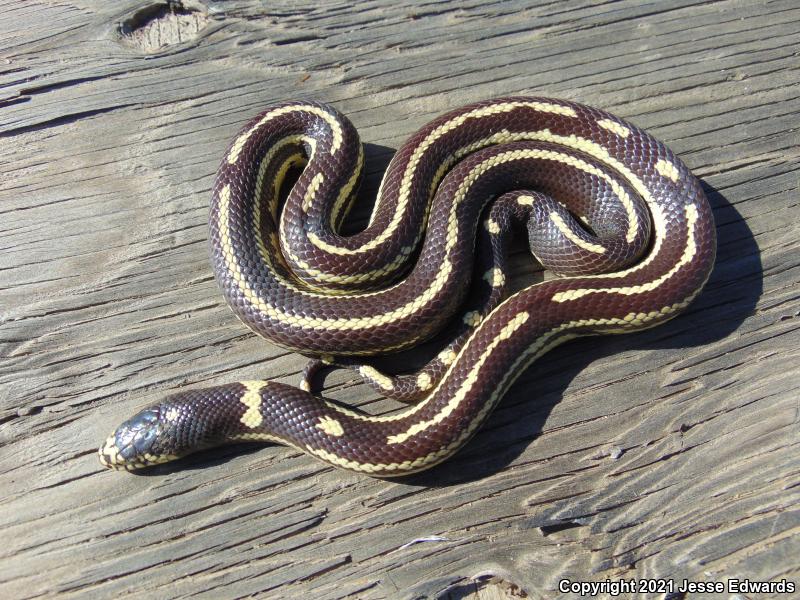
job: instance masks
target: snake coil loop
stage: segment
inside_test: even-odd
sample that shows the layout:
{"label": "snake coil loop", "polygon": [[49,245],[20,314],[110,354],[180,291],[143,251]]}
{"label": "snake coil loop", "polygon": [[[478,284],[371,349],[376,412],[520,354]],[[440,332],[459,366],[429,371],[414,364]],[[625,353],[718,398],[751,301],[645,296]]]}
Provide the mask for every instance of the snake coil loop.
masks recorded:
{"label": "snake coil loop", "polygon": [[[300,389],[268,381],[245,381],[202,390],[182,391],[135,415],[115,430],[100,450],[100,460],[106,467],[130,470],[180,457],[195,450],[233,441],[260,440],[291,445],[336,466],[381,477],[398,476],[426,469],[451,456],[471,437],[518,375],[534,360],[561,342],[580,336],[637,331],[671,320],[697,296],[708,278],[715,256],[715,231],[711,211],[697,179],[667,147],[634,126],[607,113],[575,103],[545,98],[513,97],[486,101],[454,110],[423,127],[400,148],[387,168],[368,227],[352,237],[339,232],[356,194],[365,157],[354,125],[328,105],[294,101],[272,106],[247,124],[232,142],[217,173],[210,210],[210,239],[215,276],[232,310],[252,330],[279,345],[313,357]],[[410,405],[394,414],[374,417],[310,394],[309,377],[322,363],[353,367],[375,388]],[[506,298],[505,235],[518,223],[526,225],[533,254],[561,277],[532,285]],[[411,347],[433,336],[462,309],[447,347],[417,373],[390,377],[357,358]],[[302,169],[281,210],[280,197],[288,173]],[[475,269],[477,290],[462,310],[466,286]]]}

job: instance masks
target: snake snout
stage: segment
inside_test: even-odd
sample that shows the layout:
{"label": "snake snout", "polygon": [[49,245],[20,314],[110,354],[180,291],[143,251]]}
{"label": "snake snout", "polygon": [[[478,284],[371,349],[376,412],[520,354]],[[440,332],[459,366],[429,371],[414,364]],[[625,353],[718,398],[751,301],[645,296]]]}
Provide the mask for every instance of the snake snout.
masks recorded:
{"label": "snake snout", "polygon": [[108,437],[103,445],[99,450],[99,460],[103,466],[113,469],[132,470],[171,460],[174,456],[165,453],[157,447],[160,432],[162,428],[161,409],[157,406],[143,410],[123,423]]}

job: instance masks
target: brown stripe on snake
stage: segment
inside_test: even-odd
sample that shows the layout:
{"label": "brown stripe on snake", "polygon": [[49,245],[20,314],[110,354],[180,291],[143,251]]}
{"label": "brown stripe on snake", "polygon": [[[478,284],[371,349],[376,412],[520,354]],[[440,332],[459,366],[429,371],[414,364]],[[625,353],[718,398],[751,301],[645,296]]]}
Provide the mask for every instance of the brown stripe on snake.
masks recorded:
{"label": "brown stripe on snake", "polygon": [[[210,235],[214,273],[233,312],[248,326],[271,341],[310,356],[352,366],[386,395],[417,403],[387,416],[370,416],[293,387],[265,381],[242,382],[204,390],[180,392],[123,423],[100,450],[101,463],[113,468],[132,469],[182,456],[197,449],[239,440],[262,440],[288,444],[339,467],[385,477],[420,471],[446,459],[465,443],[528,364],[556,345],[578,336],[635,331],[657,325],[677,315],[700,291],[712,268],[715,251],[714,219],[698,182],[678,158],[651,136],[610,114],[574,103],[543,98],[516,97],[491,100],[449,112],[421,129],[399,149],[387,170],[367,229],[349,238],[338,234],[358,184],[363,157],[355,128],[331,107],[314,103],[285,103],[268,109],[245,127],[225,153],[214,188],[210,214]],[[473,274],[475,238],[480,236],[480,289],[453,328],[455,339],[419,373],[395,378],[350,358],[407,348],[429,338],[463,309],[465,283]],[[566,277],[533,285],[507,298],[503,248],[513,223],[525,221],[532,253],[547,267]],[[291,166],[305,166],[279,214],[278,193]],[[492,198],[500,199],[483,213]]]}

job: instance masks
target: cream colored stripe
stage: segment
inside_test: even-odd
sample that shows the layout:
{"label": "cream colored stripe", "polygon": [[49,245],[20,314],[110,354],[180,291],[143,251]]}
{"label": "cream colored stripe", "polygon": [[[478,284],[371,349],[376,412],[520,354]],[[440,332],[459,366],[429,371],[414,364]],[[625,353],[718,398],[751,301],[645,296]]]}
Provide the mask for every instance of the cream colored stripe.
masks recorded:
{"label": "cream colored stripe", "polygon": [[663,176],[670,179],[674,182],[678,181],[680,174],[678,169],[675,164],[671,162],[664,159],[660,159],[655,166],[656,170]]}
{"label": "cream colored stripe", "polygon": [[426,391],[431,388],[432,382],[431,378],[429,374],[425,372],[420,372],[416,379],[416,384],[419,389],[423,391]]}
{"label": "cream colored stripe", "polygon": [[470,311],[465,314],[462,318],[463,323],[470,327],[475,327],[481,323],[483,316],[477,311]]}
{"label": "cream colored stripe", "polygon": [[623,138],[627,138],[630,133],[629,129],[615,121],[608,119],[602,119],[597,121],[598,125],[618,135]]}
{"label": "cream colored stripe", "polygon": [[[276,234],[270,235],[271,252],[267,250],[265,242],[261,234],[261,225],[262,195],[265,183],[264,179],[278,152],[287,146],[305,142],[310,148],[310,157],[316,152],[316,140],[307,136],[297,135],[291,135],[276,142],[261,161],[258,171],[253,206],[253,217],[254,237],[260,256],[272,273],[277,282],[286,287],[294,288],[294,283],[285,280],[275,268],[273,256],[278,256],[281,251]],[[269,196],[266,200],[267,210],[273,220],[277,220],[278,199],[281,186],[287,172],[293,166],[305,164],[306,160],[302,153],[298,152],[289,156],[278,166],[271,183]],[[224,228],[227,234],[227,224],[222,213],[227,214],[227,202],[224,211],[220,202],[220,213],[219,228],[222,233]],[[297,288],[296,293],[303,295],[304,291]]]}
{"label": "cream colored stripe", "polygon": [[506,281],[504,272],[499,268],[496,267],[485,272],[483,278],[490,286],[495,287],[502,287]]}
{"label": "cream colored stripe", "polygon": [[[253,216],[254,238],[260,255],[275,281],[293,294],[309,297],[329,298],[331,293],[316,293],[298,288],[294,282],[285,278],[277,271],[273,257],[281,253],[277,235],[272,233],[269,240],[271,251],[267,248],[260,229],[261,217],[261,194],[265,183],[263,180],[270,161],[274,159],[274,154],[280,149],[292,143],[308,142],[314,153],[315,140],[301,136],[290,136],[278,142],[261,164],[257,178],[255,198],[257,199],[253,204]],[[229,270],[237,281],[244,276],[241,270],[232,262],[235,255],[230,244],[230,234],[226,219],[229,211],[230,189],[228,185],[219,193],[219,215],[218,226],[223,244],[223,253]],[[272,183],[271,193],[267,200],[268,212],[274,220],[277,216],[278,195],[283,180],[290,167],[304,164],[306,160],[301,153],[289,155],[278,168]]]}
{"label": "cream colored stripe", "polygon": [[[648,202],[650,198],[643,183],[627,169],[619,169],[621,163],[612,158],[605,149],[598,143],[575,136],[566,137],[553,135],[548,130],[512,134],[504,130],[494,135],[459,149],[451,158],[444,161],[440,168],[441,173],[432,182],[431,193],[444,171],[459,157],[489,144],[528,139],[541,139],[580,149],[623,172],[637,190]],[[405,260],[397,260],[386,268],[355,276],[342,276],[330,275],[311,269],[305,269],[309,275],[333,282],[341,283],[370,281],[396,269]],[[609,183],[622,202],[627,212],[629,224],[626,238],[630,244],[637,234],[636,217],[632,202],[616,181],[610,178],[604,173],[597,171]],[[345,254],[364,251],[368,246],[350,250],[326,244],[316,236],[309,236],[310,242],[331,253]],[[537,103],[530,107],[537,110],[570,116],[576,116],[571,108]],[[409,186],[413,171],[407,168],[406,177]],[[394,221],[404,211],[398,209],[393,218]],[[429,136],[428,146],[435,141],[436,136]],[[657,225],[660,215],[654,215],[654,220]],[[636,265],[632,270],[641,269],[644,265]],[[383,233],[388,235],[389,229],[395,229],[391,226]],[[517,107],[518,103],[514,104],[509,110]],[[441,127],[446,128],[451,121]],[[613,273],[608,276],[621,276]],[[468,114],[460,117],[469,118]],[[381,195],[379,190],[379,203]]]}
{"label": "cream colored stripe", "polygon": [[600,254],[604,254],[607,250],[603,246],[586,241],[577,236],[567,225],[559,214],[555,212],[551,212],[549,216],[551,220],[560,232],[569,240],[579,247],[591,252]]}
{"label": "cream colored stripe", "polygon": [[[267,249],[259,225],[261,221],[261,198],[266,172],[277,151],[290,144],[305,142],[311,147],[312,158],[316,148],[316,139],[295,135],[283,139],[276,143],[261,163],[257,179],[255,196],[256,200],[253,204],[254,215],[255,239],[262,259],[269,268],[276,281],[291,293],[307,297],[328,298],[338,293],[334,290],[326,290],[321,294],[298,288],[294,282],[285,278],[276,270],[273,256],[282,253],[276,234],[270,237],[271,251]],[[271,193],[267,200],[268,212],[276,220],[279,191],[286,174],[291,167],[306,164],[306,159],[300,152],[287,157],[277,170],[272,182]],[[324,280],[342,283],[351,281],[349,277],[330,276],[309,267],[305,262],[290,254],[293,260],[311,276]],[[219,229],[223,230],[223,210],[220,209]],[[371,279],[373,272],[359,274],[366,280]],[[405,256],[400,256],[395,262],[402,262]],[[385,293],[389,289],[385,289],[375,293]],[[225,212],[227,212],[228,195],[225,205]],[[346,295],[345,291],[338,295]],[[393,263],[386,270],[390,269]]]}
{"label": "cream colored stripe", "polygon": [[[254,213],[260,217],[260,201],[263,190],[266,172],[273,162],[278,152],[290,145],[299,145],[303,143],[307,144],[311,150],[309,156],[313,157],[316,150],[316,139],[302,135],[290,135],[275,142],[261,161],[259,165],[255,192]],[[299,151],[286,159],[279,169],[272,181],[272,192],[267,202],[269,214],[277,221],[277,211],[279,190],[289,166],[305,163],[306,159]]]}
{"label": "cream colored stripe", "polygon": [[[450,275],[452,268],[450,261],[446,259],[431,286],[416,299],[397,309],[384,314],[366,318],[325,319],[301,316],[286,313],[264,301],[248,286],[245,278],[235,262],[226,220],[230,198],[230,189],[227,185],[219,193],[220,211],[220,229],[223,252],[232,275],[246,299],[258,309],[277,321],[297,327],[332,330],[341,329],[350,330],[376,328],[416,313],[440,292]],[[448,254],[456,244],[459,234],[455,212],[457,207],[471,185],[483,172],[505,161],[529,157],[545,158],[594,169],[591,165],[574,157],[550,150],[527,149],[510,151],[496,155],[478,165],[465,177],[456,193],[446,231],[446,247]],[[648,262],[657,251],[662,241],[664,227],[663,217],[659,221],[660,209],[650,197],[646,187],[623,165],[611,157],[603,147],[589,140],[583,140],[574,136],[567,138],[552,135],[547,129],[539,132],[529,132],[546,141],[552,141],[573,147],[608,162],[630,180],[632,185],[639,190],[650,204],[655,220],[656,239],[653,252],[643,263]],[[640,265],[626,271],[631,272],[641,267]],[[384,289],[374,294],[386,293]]]}
{"label": "cream colored stripe", "polygon": [[414,424],[405,431],[387,437],[387,444],[393,444],[402,443],[411,437],[428,429],[440,423],[452,415],[478,380],[482,367],[498,346],[508,339],[528,321],[530,313],[521,312],[512,317],[498,334],[484,350],[479,358],[474,364],[467,376],[445,406],[430,419],[420,421]]}
{"label": "cream colored stripe", "polygon": [[341,423],[337,420],[328,416],[321,416],[316,426],[318,428],[328,435],[335,437],[341,437],[345,432]]}
{"label": "cream colored stripe", "polygon": [[447,348],[438,354],[437,357],[445,366],[449,366],[456,360],[457,356],[456,352],[452,348]]}
{"label": "cream colored stripe", "polygon": [[257,441],[272,442],[282,444],[287,444],[287,442],[277,436],[265,433],[255,432],[243,433],[231,436],[230,440],[251,441]]}
{"label": "cream colored stripe", "polygon": [[[597,142],[576,136],[560,136],[545,129],[532,134],[534,139],[549,142],[573,148],[585,153],[607,165],[620,174],[642,198],[647,203],[653,219],[654,231],[654,243],[650,253],[644,260],[626,270],[596,276],[594,277],[619,278],[645,268],[658,254],[663,241],[666,229],[666,218],[661,208],[644,182],[623,163],[610,155],[607,149]],[[630,243],[635,238],[637,231],[634,209],[632,204],[626,204],[625,197],[630,202],[626,194],[620,196],[614,187],[619,185],[615,183],[611,185],[614,192],[618,194],[628,214],[629,222],[629,228],[626,238]]]}
{"label": "cream colored stripe", "polygon": [[535,200],[536,199],[532,196],[524,195],[523,196],[519,196],[517,199],[517,203],[522,206],[532,206]]}
{"label": "cream colored stripe", "polygon": [[[414,315],[440,293],[452,273],[452,265],[449,258],[451,252],[457,244],[459,235],[457,215],[457,209],[472,184],[486,171],[505,162],[527,158],[540,158],[564,162],[593,169],[591,165],[574,157],[550,150],[540,149],[524,149],[500,153],[475,166],[464,178],[455,193],[446,230],[446,256],[431,285],[417,297],[404,305],[386,313],[369,317],[337,318],[325,318],[304,316],[288,313],[262,299],[248,284],[235,259],[226,220],[230,198],[230,190],[227,185],[219,192],[220,212],[220,227],[223,252],[233,277],[246,299],[256,308],[279,322],[306,329],[341,330],[357,330],[375,328]],[[376,295],[386,293],[386,289],[372,293]]]}
{"label": "cream colored stripe", "polygon": [[331,154],[335,154],[338,150],[343,142],[343,134],[340,123],[330,114],[318,107],[310,105],[297,104],[283,107],[273,110],[267,113],[252,127],[237,137],[228,154],[227,161],[230,164],[235,164],[238,160],[241,152],[248,140],[257,130],[270,121],[278,117],[294,112],[307,112],[318,116],[327,122],[331,129],[333,139],[331,149]]}
{"label": "cream colored stripe", "polygon": [[484,223],[485,228],[489,233],[494,235],[499,234],[501,230],[499,224],[495,221],[489,217]]}
{"label": "cream colored stripe", "polygon": [[611,293],[625,295],[631,295],[649,292],[657,288],[671,278],[682,268],[692,260],[696,253],[695,229],[698,213],[695,204],[688,204],[685,208],[687,223],[687,243],[681,257],[671,269],[659,277],[647,282],[633,286],[602,288],[589,288],[569,290],[554,294],[552,299],[556,302],[562,302],[574,300],[593,293]]}
{"label": "cream colored stripe", "polygon": [[260,393],[261,389],[267,385],[267,381],[242,381],[241,384],[245,386],[246,390],[240,400],[247,408],[240,420],[247,427],[253,429],[261,425],[263,421],[263,417],[260,410],[261,402],[261,397]]}
{"label": "cream colored stripe", "polygon": [[[412,247],[403,247],[395,259],[384,267],[351,275],[340,275],[327,273],[314,268],[298,257],[287,250],[291,260],[301,268],[310,276],[320,281],[342,284],[358,284],[373,280],[393,271],[406,262],[406,258],[411,251]],[[337,248],[336,246],[330,245],[313,232],[307,232],[307,237],[315,246],[324,251],[328,251],[329,248]],[[383,294],[394,288],[397,284],[369,294],[375,295]]]}
{"label": "cream colored stripe", "polygon": [[391,378],[383,374],[376,369],[367,365],[359,367],[359,374],[366,379],[374,382],[385,391],[390,391],[394,389],[394,386]]}
{"label": "cream colored stripe", "polygon": [[324,181],[324,174],[319,171],[312,179],[305,191],[301,206],[303,212],[307,213],[312,204],[317,193]]}
{"label": "cream colored stripe", "polygon": [[[497,104],[479,108],[462,114],[444,123],[432,131],[428,135],[414,150],[402,178],[398,195],[398,202],[392,217],[388,225],[380,234],[360,247],[351,249],[338,247],[334,250],[328,250],[343,255],[359,254],[370,251],[392,237],[402,220],[410,201],[410,193],[411,183],[417,170],[417,166],[429,149],[438,139],[472,119],[478,119],[512,111],[517,108],[525,107],[540,112],[571,117],[577,116],[573,108],[551,103],[519,101]],[[378,202],[373,210],[373,216],[378,212],[382,198],[379,191]],[[435,187],[441,175],[437,174],[431,186]],[[447,168],[452,164],[452,159],[448,161]]]}
{"label": "cream colored stripe", "polygon": [[[447,457],[470,436],[526,367],[554,347],[579,335],[568,331],[577,327],[588,326],[608,326],[619,325],[620,329],[606,331],[619,333],[641,329],[658,324],[663,320],[657,317],[672,316],[689,304],[698,293],[699,289],[682,301],[648,313],[643,321],[629,315],[622,319],[616,318],[577,320],[563,324],[545,333],[535,340],[513,363],[485,401],[482,408],[469,423],[458,438],[451,443],[427,455],[399,463],[362,463],[345,458],[326,451],[305,447],[307,452],[335,465],[356,471],[371,473],[406,473],[431,466]],[[398,418],[393,415],[386,417],[371,417],[343,409],[334,404],[325,404],[335,411],[370,422],[382,422]],[[399,418],[404,418],[418,411],[421,407],[418,405],[403,412]],[[430,395],[422,404],[426,404],[436,393]]]}
{"label": "cream colored stripe", "polygon": [[[456,150],[454,154],[442,161],[431,183],[428,196],[433,194],[440,180],[453,163],[465,155],[486,146],[517,141],[542,139],[552,135],[548,130],[514,133],[504,130]],[[559,160],[601,178],[607,182],[619,199],[625,209],[628,220],[628,229],[626,235],[627,242],[631,243],[636,237],[638,230],[638,221],[633,202],[618,181],[599,169],[577,158],[562,154],[570,160]],[[340,283],[360,283],[373,280],[393,271],[406,261],[397,260],[385,268],[362,274],[352,276],[332,275],[312,269],[305,268],[306,272],[325,281]],[[345,255],[363,251],[364,246],[354,249],[349,249],[325,242],[313,233],[308,235],[309,241],[319,248],[332,254]],[[564,139],[573,139],[579,143],[595,144],[599,149],[603,147],[593,142],[572,136]],[[517,200],[521,203],[530,203],[531,197],[523,196]],[[381,202],[381,191],[379,190],[377,202]],[[595,157],[602,160],[602,156]],[[377,210],[377,205],[373,215]]]}
{"label": "cream colored stripe", "polygon": [[[471,152],[481,147],[518,141],[544,141],[579,150],[588,154],[622,174],[645,200],[652,199],[644,183],[620,162],[613,158],[601,144],[575,136],[566,137],[553,135],[549,130],[512,133],[505,129],[460,150],[457,154]],[[575,156],[558,152],[551,151],[552,155],[545,158],[566,164],[602,179],[606,182],[623,205],[628,221],[626,239],[629,244],[635,239],[638,231],[638,222],[635,207],[629,195],[616,179],[605,172]],[[531,205],[534,199],[530,196],[519,196],[517,202],[521,205]]]}
{"label": "cream colored stripe", "polygon": [[[536,154],[538,150],[530,151],[515,151],[501,154],[476,166],[462,182],[455,194],[447,226],[446,243],[446,251],[447,255],[429,287],[413,300],[390,312],[370,317],[340,318],[327,319],[314,317],[309,317],[287,313],[263,300],[248,284],[246,279],[235,260],[226,218],[229,211],[230,193],[229,186],[225,186],[219,193],[220,212],[220,231],[223,254],[233,277],[246,299],[259,310],[282,323],[297,327],[333,330],[353,330],[379,327],[414,314],[428,304],[443,288],[453,269],[448,255],[457,244],[458,234],[457,206],[465,196],[472,183],[484,172],[502,162]],[[373,294],[387,293],[385,289]]]}
{"label": "cream colored stripe", "polygon": [[347,200],[353,196],[355,185],[363,168],[364,158],[363,146],[359,143],[356,166],[349,180],[341,189],[331,210],[330,224],[332,229],[336,228],[340,218],[340,214]]}

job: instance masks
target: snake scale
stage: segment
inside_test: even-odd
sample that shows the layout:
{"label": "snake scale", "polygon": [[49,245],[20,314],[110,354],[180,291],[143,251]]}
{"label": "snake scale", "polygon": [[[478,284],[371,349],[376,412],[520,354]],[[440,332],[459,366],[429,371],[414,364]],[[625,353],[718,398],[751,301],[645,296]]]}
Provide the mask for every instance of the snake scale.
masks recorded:
{"label": "snake scale", "polygon": [[[354,125],[330,106],[312,102],[288,102],[269,107],[245,126],[227,149],[216,177],[210,209],[210,245],[215,276],[231,309],[246,326],[274,343],[312,358],[300,388],[269,381],[244,381],[205,389],[181,391],[125,420],[99,449],[101,463],[110,468],[132,470],[178,458],[199,449],[237,441],[266,441],[290,445],[335,466],[380,477],[399,476],[424,470],[452,456],[477,430],[513,382],[530,363],[555,346],[578,336],[639,331],[674,318],[696,297],[709,277],[715,257],[715,229],[711,210],[697,179],[664,144],[632,125],[608,113],[568,101],[534,97],[506,97],[454,109],[423,127],[396,152],[384,175],[368,225],[355,235],[341,235],[341,227],[355,198],[365,157]],[[408,405],[389,415],[375,416],[313,395],[309,377],[323,364],[355,368],[371,386]],[[368,356],[410,348],[445,328],[453,331],[450,343],[416,374],[388,375],[363,362]],[[559,276],[507,294],[505,255],[511,232],[525,229],[533,256]],[[476,292],[466,293],[470,279]]]}

